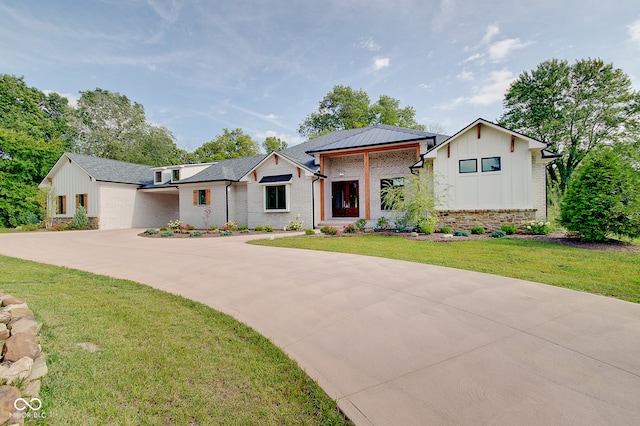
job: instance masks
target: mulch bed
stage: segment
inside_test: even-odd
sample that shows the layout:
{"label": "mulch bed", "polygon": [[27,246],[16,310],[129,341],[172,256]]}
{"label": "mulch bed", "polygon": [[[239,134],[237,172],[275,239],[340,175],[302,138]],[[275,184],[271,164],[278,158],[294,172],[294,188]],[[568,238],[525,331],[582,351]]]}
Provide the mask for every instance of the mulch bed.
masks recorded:
{"label": "mulch bed", "polygon": [[[541,235],[517,234],[507,236],[503,238],[522,239],[530,239],[557,243],[574,247],[595,250],[626,252],[640,252],[640,245],[615,239],[611,239],[606,242],[596,243],[581,242],[578,237],[571,237],[564,231],[558,231],[545,236]],[[442,243],[482,240],[492,238],[490,233],[478,235],[472,234],[467,237],[458,237],[448,238],[441,233],[436,233],[429,235],[419,234],[413,237],[411,233],[396,233],[393,231],[381,231],[376,234],[385,235],[401,236],[408,239],[420,241],[425,241],[444,242]],[[292,231],[275,230],[270,233],[265,231],[245,230],[243,231],[234,231],[231,236],[248,235],[267,235],[287,233]],[[171,237],[161,237],[160,233],[151,235],[140,232],[139,236],[149,238],[190,238],[189,233],[176,233]],[[202,236],[196,238],[214,238],[221,237],[220,233],[208,233],[202,231]],[[347,234],[339,233],[338,236],[362,235],[361,233],[351,234]]]}
{"label": "mulch bed", "polygon": [[[522,239],[530,239],[557,243],[574,247],[596,250],[631,252],[639,252],[640,246],[632,243],[614,239],[610,239],[606,242],[597,243],[583,242],[578,238],[570,236],[564,231],[557,231],[545,236],[545,235],[514,234],[503,238]],[[461,237],[445,238],[443,233],[435,233],[430,235],[422,235],[420,234],[416,237],[411,237],[410,234],[399,234],[411,239],[418,240],[442,242],[463,241],[469,241],[486,239],[491,237],[490,233],[478,235],[473,234],[467,237]],[[390,231],[389,234],[398,235]]]}

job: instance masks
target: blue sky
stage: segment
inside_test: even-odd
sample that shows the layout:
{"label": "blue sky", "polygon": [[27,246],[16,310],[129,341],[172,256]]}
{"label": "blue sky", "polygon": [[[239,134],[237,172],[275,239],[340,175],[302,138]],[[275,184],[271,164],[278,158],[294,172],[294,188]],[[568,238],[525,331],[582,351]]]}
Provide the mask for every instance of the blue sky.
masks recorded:
{"label": "blue sky", "polygon": [[305,117],[318,109],[318,103],[337,83],[366,91],[374,102],[383,93],[415,108],[417,121],[428,126],[438,125],[451,135],[479,117],[494,121],[502,114],[502,98],[511,81],[524,71],[535,69],[540,62],[553,58],[566,59],[601,58],[626,72],[632,79],[635,90],[640,90],[640,2],[636,0],[593,1],[589,0],[520,1],[406,0],[335,0],[317,1],[277,0],[128,0],[78,1],[0,0],[0,72],[24,77],[28,85],[77,99],[80,91],[100,88],[120,93],[144,105],[148,121],[171,129],[179,146],[192,151],[224,130],[239,127],[261,143],[266,136],[278,136],[292,145],[302,141],[296,130]]}

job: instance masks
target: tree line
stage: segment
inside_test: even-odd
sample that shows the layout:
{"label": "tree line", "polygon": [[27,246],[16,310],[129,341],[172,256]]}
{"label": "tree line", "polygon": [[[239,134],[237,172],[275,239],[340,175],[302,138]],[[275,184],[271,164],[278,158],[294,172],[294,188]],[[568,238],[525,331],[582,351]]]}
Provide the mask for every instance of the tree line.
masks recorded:
{"label": "tree line", "polygon": [[[204,162],[255,155],[261,150],[268,152],[286,149],[287,142],[275,137],[268,137],[260,144],[240,129],[227,129],[190,153],[178,148],[173,135],[167,128],[150,124],[146,119],[143,105],[131,101],[124,95],[99,88],[81,92],[77,105],[72,108],[66,98],[54,93],[48,94],[26,85],[22,77],[0,75],[0,226],[14,226],[36,220],[40,214],[36,204],[37,186],[64,150],[153,166],[182,163]],[[574,175],[584,161],[591,167],[603,163],[594,157],[603,158],[617,166],[611,168],[622,172],[615,179],[626,179],[626,183],[615,190],[589,186],[599,197],[624,192],[614,203],[618,218],[624,217],[627,223],[636,223],[640,235],[640,203],[639,185],[629,184],[629,179],[637,178],[640,161],[640,94],[632,89],[630,78],[621,70],[598,59],[579,60],[572,64],[565,60],[552,59],[539,64],[536,69],[521,73],[508,90],[503,101],[504,111],[497,121],[501,125],[547,143],[550,150],[563,155],[548,168],[548,184],[550,203],[560,207]],[[373,103],[367,93],[347,86],[337,85],[319,101],[318,109],[307,116],[299,126],[298,134],[310,139],[334,131],[384,124],[423,130],[425,126],[416,121],[414,107],[401,107],[399,100],[383,94]],[[566,225],[571,222],[564,213],[559,219]],[[575,205],[576,196],[568,198]],[[442,132],[442,128],[430,129]]]}

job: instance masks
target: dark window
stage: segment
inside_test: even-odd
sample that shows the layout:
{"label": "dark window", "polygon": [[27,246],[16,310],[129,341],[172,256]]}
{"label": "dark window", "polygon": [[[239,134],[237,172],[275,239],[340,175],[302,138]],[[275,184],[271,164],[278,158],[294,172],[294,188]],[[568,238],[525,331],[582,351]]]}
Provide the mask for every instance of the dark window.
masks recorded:
{"label": "dark window", "polygon": [[58,196],[57,210],[57,214],[66,214],[66,196]]}
{"label": "dark window", "polygon": [[178,169],[174,169],[176,170],[172,170],[172,181],[179,181],[180,179],[180,170]]}
{"label": "dark window", "polygon": [[204,205],[208,204],[207,195],[207,190],[198,190],[198,205]]}
{"label": "dark window", "polygon": [[392,206],[385,202],[385,193],[392,191],[386,188],[400,188],[404,186],[404,178],[386,178],[381,180],[381,192],[380,196],[381,200],[381,210],[391,210]]}
{"label": "dark window", "polygon": [[477,172],[477,160],[475,159],[468,159],[466,160],[459,160],[459,173],[473,173]]}
{"label": "dark window", "polygon": [[279,185],[277,186],[265,186],[266,207],[267,210],[286,210],[286,189],[285,185]]}
{"label": "dark window", "polygon": [[161,183],[162,181],[162,172],[160,171],[156,171],[155,174],[155,183]]}
{"label": "dark window", "polygon": [[482,172],[500,171],[501,169],[501,158],[499,157],[491,157],[489,158],[482,158],[481,162],[482,166]]}

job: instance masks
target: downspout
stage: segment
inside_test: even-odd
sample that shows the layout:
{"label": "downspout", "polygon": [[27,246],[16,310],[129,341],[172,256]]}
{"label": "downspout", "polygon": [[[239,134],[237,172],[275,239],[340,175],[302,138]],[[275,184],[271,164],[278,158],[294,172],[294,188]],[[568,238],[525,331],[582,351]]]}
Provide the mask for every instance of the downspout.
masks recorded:
{"label": "downspout", "polygon": [[230,181],[229,182],[225,187],[225,194],[226,214],[226,221],[228,224],[229,220],[229,204],[228,189],[233,183],[234,182]]}

